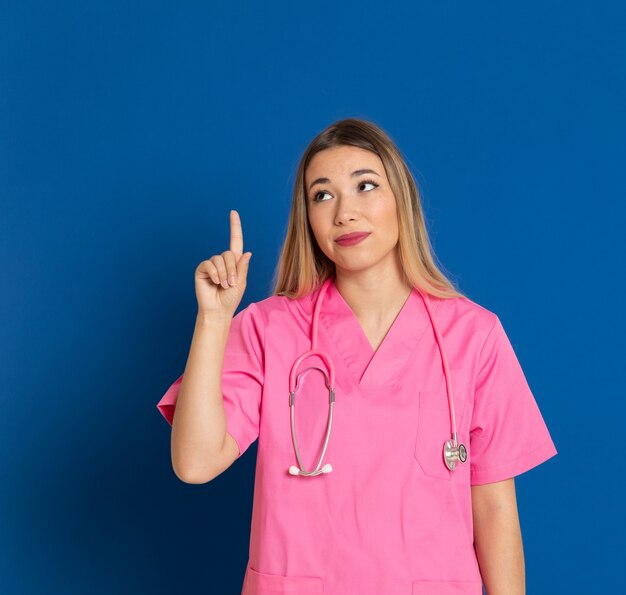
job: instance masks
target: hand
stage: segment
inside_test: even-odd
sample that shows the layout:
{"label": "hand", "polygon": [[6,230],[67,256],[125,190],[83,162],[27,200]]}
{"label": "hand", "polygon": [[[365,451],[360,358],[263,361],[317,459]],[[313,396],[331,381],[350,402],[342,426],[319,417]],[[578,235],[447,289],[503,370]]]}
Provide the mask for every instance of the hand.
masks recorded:
{"label": "hand", "polygon": [[200,263],[195,272],[195,286],[199,312],[205,317],[215,317],[220,320],[232,318],[242,298],[246,287],[248,265],[252,252],[243,253],[243,240],[241,222],[237,211],[230,210],[230,249],[212,257]]}

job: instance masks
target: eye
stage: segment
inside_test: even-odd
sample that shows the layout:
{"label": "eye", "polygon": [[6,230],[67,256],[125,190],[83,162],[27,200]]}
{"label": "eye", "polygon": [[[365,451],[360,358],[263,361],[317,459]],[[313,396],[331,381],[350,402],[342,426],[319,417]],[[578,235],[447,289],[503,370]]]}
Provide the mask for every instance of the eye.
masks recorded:
{"label": "eye", "polygon": [[376,188],[379,186],[379,185],[373,181],[369,180],[365,180],[360,182],[359,186],[366,184],[373,185],[375,189]]}
{"label": "eye", "polygon": [[312,199],[313,202],[323,202],[317,198],[319,195],[328,194],[328,193],[324,191],[320,191],[315,194],[314,195]]}
{"label": "eye", "polygon": [[[373,186],[372,191],[375,187],[376,189],[380,185],[371,180],[364,180],[360,182],[359,183],[359,187],[363,185],[369,185]],[[321,195],[328,194],[328,192],[324,191],[319,191],[312,197],[312,201],[315,202],[324,202],[324,201],[317,198]],[[370,189],[368,192],[371,191]]]}

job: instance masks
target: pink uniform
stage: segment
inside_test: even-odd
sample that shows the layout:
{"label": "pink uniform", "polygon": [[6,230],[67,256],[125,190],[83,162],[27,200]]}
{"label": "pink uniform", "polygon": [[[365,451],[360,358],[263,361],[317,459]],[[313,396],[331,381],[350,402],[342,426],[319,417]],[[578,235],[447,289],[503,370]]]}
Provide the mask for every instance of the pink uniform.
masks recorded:
{"label": "pink uniform", "polygon": [[[241,456],[255,439],[259,439],[248,564],[241,595],[462,595],[482,595],[482,581],[473,544],[473,525],[470,486],[500,481],[523,473],[558,453],[498,316],[467,298],[443,299],[427,296],[444,344],[451,376],[459,442],[467,447],[467,461],[450,472],[442,458],[443,443],[451,436],[445,379],[438,344],[421,296],[413,289],[377,351],[373,349],[352,310],[331,281],[321,305],[317,345],[333,360],[336,376],[333,424],[324,462],[332,464],[332,472],[311,477],[289,475],[288,468],[297,463],[291,436],[288,377],[294,360],[311,347],[311,318],[319,289],[298,300],[276,295],[250,305],[233,316],[225,354],[222,383],[227,430],[238,443]],[[312,470],[320,457],[328,413],[328,390],[318,378],[302,384],[295,403],[297,438],[305,469]],[[171,423],[182,375],[172,384],[156,407]],[[326,370],[321,359],[313,355],[299,369],[314,365]]]}

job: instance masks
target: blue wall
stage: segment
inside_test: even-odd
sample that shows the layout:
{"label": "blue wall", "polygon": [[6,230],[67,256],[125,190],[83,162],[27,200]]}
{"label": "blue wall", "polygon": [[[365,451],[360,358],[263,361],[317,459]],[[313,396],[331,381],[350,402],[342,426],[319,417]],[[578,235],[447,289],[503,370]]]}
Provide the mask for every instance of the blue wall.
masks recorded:
{"label": "blue wall", "polygon": [[0,582],[5,593],[239,593],[247,558],[256,444],[229,471],[205,486],[179,482],[171,469],[169,428],[155,403],[184,369],[196,314],[193,273],[199,262],[228,247],[230,208],[238,209],[244,226],[244,249],[254,251],[243,305],[266,298],[286,225],[295,168],[302,151],[317,132],[336,119],[355,115],[378,122],[401,147],[421,187],[431,238],[440,261],[465,294],[501,316],[560,454],[516,480],[530,593],[605,593],[621,583],[623,466],[619,440],[626,393],[614,370],[623,368],[625,93],[624,7],[620,2],[327,2],[305,3],[197,2],[44,2],[4,1],[0,23],[0,167],[2,299],[2,427]]}

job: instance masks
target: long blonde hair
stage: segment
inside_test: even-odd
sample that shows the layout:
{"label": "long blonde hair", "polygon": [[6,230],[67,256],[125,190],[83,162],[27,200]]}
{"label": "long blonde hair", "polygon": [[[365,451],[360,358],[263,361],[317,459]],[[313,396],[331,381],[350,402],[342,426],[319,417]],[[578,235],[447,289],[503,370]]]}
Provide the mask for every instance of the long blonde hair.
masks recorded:
{"label": "long blonde hair", "polygon": [[272,281],[272,295],[282,295],[292,298],[298,298],[308,294],[319,286],[329,277],[335,275],[335,265],[319,248],[308,220],[306,205],[305,172],[311,160],[316,153],[329,148],[344,145],[352,146],[368,150],[378,155],[383,164],[393,193],[396,199],[399,233],[398,247],[401,265],[406,281],[411,285],[427,293],[441,298],[464,297],[437,267],[425,224],[418,189],[413,177],[396,145],[382,129],[373,123],[359,118],[347,118],[335,122],[319,133],[310,143],[300,160],[297,170],[286,236]]}

